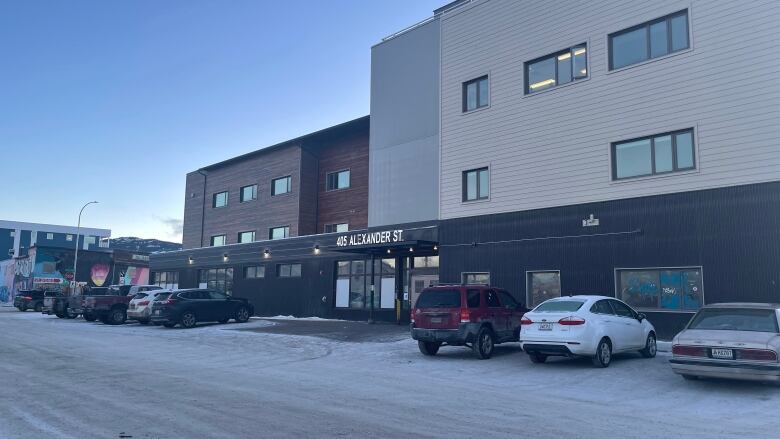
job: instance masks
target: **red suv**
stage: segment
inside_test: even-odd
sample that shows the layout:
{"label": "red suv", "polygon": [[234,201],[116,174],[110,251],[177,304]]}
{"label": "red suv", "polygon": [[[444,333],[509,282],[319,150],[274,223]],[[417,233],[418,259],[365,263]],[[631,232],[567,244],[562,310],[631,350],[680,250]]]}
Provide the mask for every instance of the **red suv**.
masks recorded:
{"label": "red suv", "polygon": [[413,339],[417,340],[420,351],[425,355],[435,355],[442,344],[471,347],[479,359],[490,359],[495,344],[518,341],[522,317],[527,310],[524,305],[518,302],[506,291],[488,286],[478,285],[440,285],[422,290],[411,313],[411,334]]}

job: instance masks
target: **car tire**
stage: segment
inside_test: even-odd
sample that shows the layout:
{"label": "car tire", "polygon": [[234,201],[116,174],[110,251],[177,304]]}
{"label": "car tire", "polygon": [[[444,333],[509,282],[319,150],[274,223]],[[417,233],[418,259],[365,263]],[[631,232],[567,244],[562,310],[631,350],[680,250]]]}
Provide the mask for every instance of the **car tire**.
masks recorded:
{"label": "car tire", "polygon": [[433,356],[437,354],[441,345],[441,342],[430,342],[418,340],[418,347],[421,353],[427,356]]}
{"label": "car tire", "polygon": [[21,305],[23,306],[17,307],[18,310],[22,312],[26,312],[27,308],[26,305]]}
{"label": "car tire", "polygon": [[650,332],[648,335],[646,342],[645,348],[639,351],[642,356],[646,358],[655,358],[657,351],[657,341],[654,333]]}
{"label": "car tire", "polygon": [[180,323],[183,328],[191,328],[196,326],[197,322],[196,316],[195,316],[194,312],[190,311],[186,311],[181,315]]}
{"label": "car tire", "polygon": [[172,322],[167,322],[162,325],[166,328],[174,328],[176,325],[176,323]]}
{"label": "car tire", "polygon": [[495,343],[494,337],[492,331],[486,325],[480,328],[477,334],[476,339],[473,345],[473,351],[479,359],[489,359],[492,355],[494,349]]}
{"label": "car tire", "polygon": [[147,325],[151,322],[147,319],[139,319],[138,322],[139,323],[142,325]]}
{"label": "car tire", "polygon": [[60,312],[54,314],[59,318],[63,319],[67,318],[67,315],[62,313],[58,313]]}
{"label": "car tire", "polygon": [[78,316],[78,314],[76,314],[70,311],[70,309],[67,309],[66,311],[66,315],[67,319],[76,319]]}
{"label": "car tire", "polygon": [[40,302],[35,305],[34,310],[36,312],[41,312],[43,307],[41,303]]}
{"label": "car tire", "polygon": [[83,314],[84,321],[85,320],[89,322],[93,322],[97,319],[95,315],[91,314]]}
{"label": "car tire", "polygon": [[242,306],[237,309],[235,316],[235,321],[239,323],[244,323],[248,321],[250,317],[250,314],[248,309],[246,306]]}
{"label": "car tire", "polygon": [[694,375],[684,374],[680,375],[686,380],[691,381],[695,381],[699,379],[699,377]]}
{"label": "car tire", "polygon": [[529,357],[532,363],[538,364],[545,363],[548,357],[549,356],[537,353],[528,353]]}
{"label": "car tire", "polygon": [[160,326],[161,324],[161,322],[155,321],[151,323],[155,326]]}
{"label": "car tire", "polygon": [[225,324],[229,322],[229,319],[227,318],[223,319],[222,319],[218,321],[218,323],[223,324]]}
{"label": "car tire", "polygon": [[611,362],[612,354],[612,350],[611,344],[606,337],[600,340],[596,351],[596,355],[592,359],[593,365],[600,368],[605,368],[609,366]]}
{"label": "car tire", "polygon": [[110,311],[106,319],[107,323],[113,325],[120,325],[125,323],[127,317],[126,315],[126,311],[120,308],[115,308]]}

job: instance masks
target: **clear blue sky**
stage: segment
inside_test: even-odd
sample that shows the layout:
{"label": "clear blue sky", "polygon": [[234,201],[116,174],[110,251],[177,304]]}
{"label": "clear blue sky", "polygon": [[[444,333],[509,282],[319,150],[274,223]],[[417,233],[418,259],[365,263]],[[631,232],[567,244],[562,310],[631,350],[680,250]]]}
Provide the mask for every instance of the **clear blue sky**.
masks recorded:
{"label": "clear blue sky", "polygon": [[0,219],[75,225],[81,204],[95,199],[101,203],[84,211],[84,226],[112,228],[113,236],[135,236],[164,239],[181,239],[174,230],[182,218],[185,174],[199,167],[367,114],[369,110],[370,47],[385,36],[425,18],[448,0],[210,0],[111,0],[74,1],[5,0],[0,3],[0,178],[3,182],[4,201],[0,205]]}

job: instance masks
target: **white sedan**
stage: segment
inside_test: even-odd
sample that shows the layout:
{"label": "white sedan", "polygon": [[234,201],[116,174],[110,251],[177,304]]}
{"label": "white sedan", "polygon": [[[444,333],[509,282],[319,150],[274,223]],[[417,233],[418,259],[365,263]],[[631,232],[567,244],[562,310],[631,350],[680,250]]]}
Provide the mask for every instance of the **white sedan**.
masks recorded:
{"label": "white sedan", "polygon": [[604,296],[589,296],[584,295],[555,298],[544,302],[525,315],[521,321],[520,342],[523,349],[534,363],[544,363],[549,356],[590,357],[596,367],[608,367],[614,353],[636,351],[646,358],[655,357],[657,350],[655,329],[642,313],[638,313],[622,301]]}

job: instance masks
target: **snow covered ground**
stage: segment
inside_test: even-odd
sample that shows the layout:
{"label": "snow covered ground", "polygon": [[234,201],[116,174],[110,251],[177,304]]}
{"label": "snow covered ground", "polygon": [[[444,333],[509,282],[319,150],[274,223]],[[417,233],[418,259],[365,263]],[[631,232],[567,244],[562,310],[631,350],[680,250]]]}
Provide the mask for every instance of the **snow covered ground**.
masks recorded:
{"label": "snow covered ground", "polygon": [[516,346],[500,346],[494,358],[479,362],[466,348],[443,348],[436,358],[421,357],[413,341],[348,343],[315,337],[233,330],[279,323],[253,319],[249,324],[208,325],[189,330],[146,327],[135,324],[116,327],[0,308],[0,438],[132,438],[367,437],[505,437],[660,438],[727,437],[776,438],[780,429],[780,386],[716,381],[687,382],[670,372],[665,356],[650,360],[631,355],[617,358],[609,369],[593,369],[587,361],[558,360],[534,366]]}

